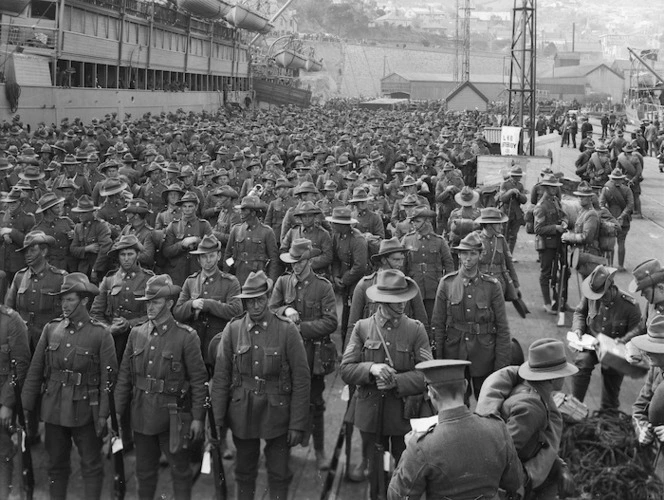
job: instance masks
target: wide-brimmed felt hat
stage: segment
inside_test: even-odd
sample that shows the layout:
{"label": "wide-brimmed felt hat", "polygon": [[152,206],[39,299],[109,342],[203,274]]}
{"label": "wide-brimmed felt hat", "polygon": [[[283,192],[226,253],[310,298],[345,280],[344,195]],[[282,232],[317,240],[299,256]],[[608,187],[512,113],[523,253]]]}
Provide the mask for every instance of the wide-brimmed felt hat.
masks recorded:
{"label": "wide-brimmed felt hat", "polygon": [[518,370],[519,376],[525,380],[530,381],[541,381],[562,378],[572,375],[578,372],[578,368],[572,364],[568,362],[565,353],[565,347],[562,341],[551,338],[542,338],[534,341],[530,346],[528,352],[528,360],[521,365]]}
{"label": "wide-brimmed felt hat", "polygon": [[212,235],[205,235],[198,244],[197,249],[189,252],[190,254],[195,255],[200,255],[214,252],[218,252],[221,248],[221,243],[216,236]]}
{"label": "wide-brimmed felt hat", "polygon": [[442,171],[445,172],[451,171],[455,170],[456,167],[450,162],[446,162],[443,166]]}
{"label": "wide-brimmed felt hat", "polygon": [[313,248],[312,243],[309,239],[303,238],[295,238],[292,242],[288,252],[280,254],[280,258],[283,262],[291,264],[305,259],[309,259],[317,256],[321,254],[321,249]]}
{"label": "wide-brimmed felt hat", "polygon": [[612,285],[618,269],[602,265],[598,265],[584,280],[581,285],[581,292],[587,299],[594,300],[599,300]]}
{"label": "wide-brimmed felt hat", "polygon": [[416,158],[414,157],[410,157],[405,161],[406,165],[417,165],[418,163]]}
{"label": "wide-brimmed felt hat", "polygon": [[617,180],[622,179],[626,179],[625,175],[619,167],[615,167],[609,175],[608,177],[611,179]]}
{"label": "wide-brimmed felt hat", "polygon": [[664,282],[664,270],[658,260],[653,258],[645,261],[635,267],[632,272],[634,278],[628,286],[628,290],[632,293],[642,290],[646,288],[653,287],[659,283]]}
{"label": "wide-brimmed felt hat", "polygon": [[178,178],[182,178],[192,176],[194,176],[194,169],[189,165],[184,165],[181,169],[178,175]]}
{"label": "wide-brimmed felt hat", "polygon": [[390,255],[394,253],[407,253],[411,250],[401,245],[401,244],[397,237],[392,237],[394,238],[385,239],[380,242],[379,251],[370,257],[371,261],[375,263],[379,261],[383,257]]}
{"label": "wide-brimmed felt hat", "polygon": [[54,237],[46,234],[42,231],[29,231],[25,236],[23,244],[23,247],[19,248],[18,251],[22,252],[34,245],[41,244],[52,246],[56,244],[56,241]]}
{"label": "wide-brimmed felt hat", "polygon": [[335,181],[331,180],[327,180],[324,185],[321,189],[321,191],[336,191],[338,187],[337,183]]}
{"label": "wide-brimmed felt hat", "polygon": [[58,190],[71,189],[75,191],[79,189],[79,187],[72,178],[66,178],[61,184],[54,186],[54,188],[52,189]]}
{"label": "wide-brimmed felt hat", "polygon": [[171,184],[171,185],[167,187],[163,192],[162,190],[162,199],[166,202],[168,197],[168,193],[172,192],[176,192],[180,194],[180,196],[184,196],[185,192],[181,187],[179,184]]}
{"label": "wide-brimmed felt hat", "polygon": [[102,173],[109,168],[118,168],[119,170],[120,165],[117,161],[113,160],[107,160],[99,165],[98,170]]}
{"label": "wide-brimmed felt hat", "polygon": [[71,211],[75,213],[91,212],[99,209],[100,207],[94,205],[92,198],[88,195],[82,195],[77,202],[77,206],[72,208]]}
{"label": "wide-brimmed felt hat", "polygon": [[547,174],[543,176],[539,183],[539,184],[543,186],[560,187],[563,185],[559,182],[557,176],[556,178],[555,174],[551,173],[552,174]]}
{"label": "wide-brimmed felt hat", "polygon": [[410,206],[416,206],[420,204],[420,201],[416,194],[408,194],[400,201],[400,205],[403,207]]}
{"label": "wide-brimmed felt hat", "polygon": [[42,179],[45,177],[45,173],[41,172],[38,166],[27,166],[23,171],[18,174],[19,178],[25,180],[30,181],[34,181]]}
{"label": "wide-brimmed felt hat", "polygon": [[351,217],[351,209],[348,207],[342,206],[344,207],[337,207],[333,208],[332,215],[326,217],[326,221],[331,223],[342,224],[356,224],[359,222],[357,220]]}
{"label": "wide-brimmed felt hat", "polygon": [[8,170],[14,168],[14,165],[10,164],[9,160],[5,157],[1,157],[3,158],[0,158],[0,171]]}
{"label": "wide-brimmed felt hat", "polygon": [[464,186],[461,191],[456,194],[454,198],[456,202],[460,205],[469,207],[475,205],[479,200],[479,193],[468,186]]}
{"label": "wide-brimmed felt hat", "polygon": [[178,178],[181,170],[181,169],[180,165],[174,162],[169,162],[169,164],[165,167],[163,171],[166,173],[173,173],[177,174]]}
{"label": "wide-brimmed felt hat", "polygon": [[406,187],[410,186],[415,185],[417,184],[417,180],[413,177],[409,175],[408,175],[402,180],[401,185],[402,187]]}
{"label": "wide-brimmed felt hat", "polygon": [[256,272],[251,272],[242,286],[241,293],[233,298],[247,299],[256,298],[271,292],[273,281],[267,277],[264,271],[258,271]]}
{"label": "wide-brimmed felt hat", "polygon": [[159,275],[155,275],[148,279],[144,294],[141,292],[134,292],[136,301],[147,301],[162,298],[169,298],[177,296],[181,291],[181,287],[173,284],[172,278],[167,274],[163,274]]}
{"label": "wide-brimmed felt hat", "polygon": [[289,182],[287,178],[282,176],[277,179],[275,186],[275,189],[284,188],[289,188],[293,187],[293,184]]}
{"label": "wide-brimmed felt hat", "polygon": [[38,207],[35,211],[35,215],[36,214],[42,213],[51,208],[57,205],[65,199],[58,196],[54,193],[48,192],[44,195],[37,201]]}
{"label": "wide-brimmed felt hat", "polygon": [[478,232],[474,231],[464,237],[457,246],[452,247],[451,250],[458,252],[475,251],[481,252],[483,248],[482,242]]}
{"label": "wide-brimmed felt hat", "polygon": [[664,315],[660,314],[657,314],[648,325],[646,334],[632,338],[631,343],[639,349],[648,353],[655,353],[657,354],[664,353]]}
{"label": "wide-brimmed felt hat", "polygon": [[122,159],[122,163],[136,163],[137,161],[130,152],[128,152],[124,154]]}
{"label": "wide-brimmed felt hat", "polygon": [[523,171],[520,166],[515,166],[510,170],[509,175],[512,177],[521,177],[524,175]]}
{"label": "wide-brimmed felt hat", "polygon": [[152,212],[149,207],[148,203],[143,199],[139,198],[134,198],[129,200],[127,204],[124,208],[120,209],[120,211],[128,213],[147,214]]}
{"label": "wide-brimmed felt hat", "polygon": [[240,197],[236,190],[231,187],[227,185],[223,185],[225,186],[220,186],[216,188],[211,192],[212,196],[218,197],[223,196],[233,199]]}
{"label": "wide-brimmed felt hat", "polygon": [[61,161],[62,165],[69,165],[67,164],[75,165],[80,163],[81,162],[77,160],[75,156],[71,154],[67,154],[62,162]]}
{"label": "wide-brimmed felt hat", "polygon": [[336,161],[334,157],[335,156],[330,155],[328,156],[327,156],[323,163],[323,165],[329,165],[333,164],[336,165]]}
{"label": "wide-brimmed felt hat", "polygon": [[601,143],[595,147],[595,152],[600,153],[608,153],[609,151],[608,147],[603,143]]}
{"label": "wide-brimmed felt hat", "polygon": [[421,362],[415,365],[415,369],[422,372],[427,383],[435,387],[441,385],[462,383],[465,379],[465,374],[467,367],[471,365],[471,362],[466,360],[446,359],[434,359]]}
{"label": "wide-brimmed felt hat", "polygon": [[313,182],[307,181],[303,182],[294,189],[293,192],[294,195],[298,195],[308,193],[318,194],[318,191],[313,183]]}
{"label": "wide-brimmed felt hat", "polygon": [[573,195],[580,197],[589,197],[594,196],[595,192],[589,184],[585,181],[581,181],[578,186],[577,190],[573,191]]}
{"label": "wide-brimmed felt hat", "polygon": [[111,255],[117,254],[120,250],[133,249],[139,254],[144,248],[138,239],[135,234],[128,234],[126,235],[122,235],[113,245],[109,253]]}
{"label": "wide-brimmed felt hat", "polygon": [[430,218],[436,216],[436,212],[431,209],[425,205],[417,205],[413,210],[408,218],[411,220],[418,218]]}
{"label": "wide-brimmed felt hat", "polygon": [[401,173],[406,172],[406,166],[404,162],[399,161],[395,163],[395,164],[391,171],[393,173]]}
{"label": "wide-brimmed felt hat", "polygon": [[198,197],[195,193],[191,191],[187,191],[176,203],[178,206],[188,202],[194,203],[198,205],[200,201]]}
{"label": "wide-brimmed felt hat", "polygon": [[128,187],[126,183],[119,179],[107,179],[102,185],[99,192],[100,196],[110,196],[121,193],[123,191]]}
{"label": "wide-brimmed felt hat", "polygon": [[245,196],[242,200],[240,205],[236,205],[235,208],[238,209],[264,210],[267,208],[267,204],[258,197],[257,196],[249,195],[250,196]]}
{"label": "wide-brimmed felt hat", "polygon": [[163,171],[162,170],[161,166],[156,162],[154,161],[150,163],[145,171],[146,176],[156,171],[159,172]]}
{"label": "wide-brimmed felt hat", "polygon": [[367,180],[370,181],[374,180],[385,181],[386,177],[387,176],[380,171],[380,170],[373,168],[368,171],[367,176]]}
{"label": "wide-brimmed felt hat", "polygon": [[229,176],[229,174],[228,170],[222,167],[213,174],[211,179],[214,181],[216,179],[217,179],[222,176]]}
{"label": "wide-brimmed felt hat", "polygon": [[321,208],[315,204],[311,201],[300,202],[296,207],[293,212],[293,216],[312,215],[318,215],[323,213]]}
{"label": "wide-brimmed felt hat", "polygon": [[0,197],[0,202],[3,203],[7,203],[20,202],[21,200],[21,189],[15,188],[17,187],[12,187],[12,189],[1,198]]}
{"label": "wide-brimmed felt hat", "polygon": [[351,164],[351,162],[346,154],[342,154],[339,158],[336,164],[338,167],[342,167]]}
{"label": "wide-brimmed felt hat", "polygon": [[632,145],[628,143],[623,148],[623,152],[628,153],[630,153],[634,151],[634,149]]}
{"label": "wide-brimmed felt hat", "polygon": [[508,217],[500,210],[494,207],[489,207],[481,209],[479,218],[475,219],[475,222],[479,224],[500,224],[504,223],[508,221]]}
{"label": "wide-brimmed felt hat", "polygon": [[379,270],[376,277],[376,284],[369,287],[366,292],[367,297],[374,302],[381,303],[400,303],[409,301],[419,294],[419,289],[414,280],[405,276],[403,272],[395,269]]}
{"label": "wide-brimmed felt hat", "polygon": [[49,295],[61,295],[73,292],[95,295],[99,295],[99,289],[89,281],[88,277],[83,273],[75,272],[64,276],[60,290],[56,292],[45,292]]}
{"label": "wide-brimmed felt hat", "polygon": [[360,187],[353,188],[353,194],[352,198],[348,200],[348,203],[353,203],[366,202],[370,199],[368,194],[364,188]]}

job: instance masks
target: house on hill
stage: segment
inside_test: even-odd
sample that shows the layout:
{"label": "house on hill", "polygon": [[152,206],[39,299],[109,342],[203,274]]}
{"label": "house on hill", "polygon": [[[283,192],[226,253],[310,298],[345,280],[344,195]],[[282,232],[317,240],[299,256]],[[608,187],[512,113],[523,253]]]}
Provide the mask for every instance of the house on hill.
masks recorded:
{"label": "house on hill", "polygon": [[[414,100],[444,100],[459,87],[459,83],[454,81],[451,74],[443,74],[408,72],[395,72],[381,78],[381,91],[382,95],[394,98],[406,98]],[[471,75],[470,81],[473,85],[473,88],[489,101],[507,100],[506,91],[507,83],[502,75]],[[464,95],[467,90],[463,89]]]}
{"label": "house on hill", "polygon": [[552,69],[538,72],[538,89],[548,91],[551,97],[557,99],[570,100],[574,99],[581,100],[586,96],[592,94],[608,94],[616,102],[621,102],[625,86],[624,76],[603,63],[597,64],[556,67]]}

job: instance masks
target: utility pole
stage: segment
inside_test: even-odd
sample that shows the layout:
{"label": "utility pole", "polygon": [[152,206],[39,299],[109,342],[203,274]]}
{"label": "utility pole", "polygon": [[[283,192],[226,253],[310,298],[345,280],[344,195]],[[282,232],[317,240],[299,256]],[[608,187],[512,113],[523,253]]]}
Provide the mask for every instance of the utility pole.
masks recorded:
{"label": "utility pole", "polygon": [[513,28],[511,48],[510,83],[509,90],[508,113],[509,125],[525,128],[525,124],[529,133],[529,144],[523,150],[533,157],[535,153],[535,144],[536,90],[536,0],[514,0],[513,19]]}
{"label": "utility pole", "polygon": [[463,62],[461,78],[464,83],[470,80],[470,28],[471,6],[470,4],[471,0],[465,0],[463,27]]}
{"label": "utility pole", "polygon": [[460,80],[460,67],[459,63],[460,57],[460,50],[459,46],[460,38],[460,24],[459,13],[460,9],[459,0],[456,0],[455,21],[455,37],[454,41],[455,47],[455,56],[453,70],[454,81],[459,84]]}

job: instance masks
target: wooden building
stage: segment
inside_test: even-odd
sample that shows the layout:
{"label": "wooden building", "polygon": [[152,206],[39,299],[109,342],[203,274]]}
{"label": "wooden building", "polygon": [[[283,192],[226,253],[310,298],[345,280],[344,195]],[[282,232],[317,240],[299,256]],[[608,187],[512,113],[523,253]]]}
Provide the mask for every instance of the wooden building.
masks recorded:
{"label": "wooden building", "polygon": [[448,110],[455,111],[473,110],[476,109],[480,111],[487,111],[489,100],[474,84],[468,81],[461,84],[445,98]]}
{"label": "wooden building", "polygon": [[608,94],[616,102],[621,102],[625,83],[623,75],[603,63],[597,64],[561,67],[556,67],[551,70],[538,73],[538,88],[548,90],[551,97],[555,99],[571,100],[575,98],[580,101],[587,95],[596,94]]}
{"label": "wooden building", "polygon": [[[444,100],[459,87],[459,83],[454,81],[452,75],[446,74],[403,72],[394,72],[381,79],[381,94],[393,98],[407,98],[413,100]],[[506,87],[508,86],[502,75],[470,75],[474,90],[480,93],[489,101],[507,100]]]}

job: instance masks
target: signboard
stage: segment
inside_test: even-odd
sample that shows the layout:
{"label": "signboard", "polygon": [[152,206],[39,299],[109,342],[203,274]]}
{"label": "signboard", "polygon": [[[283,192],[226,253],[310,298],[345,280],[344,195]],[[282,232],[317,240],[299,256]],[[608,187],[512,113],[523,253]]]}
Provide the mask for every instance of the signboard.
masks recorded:
{"label": "signboard", "polygon": [[521,127],[502,126],[501,131],[501,155],[518,155],[518,149],[520,138],[521,131]]}

